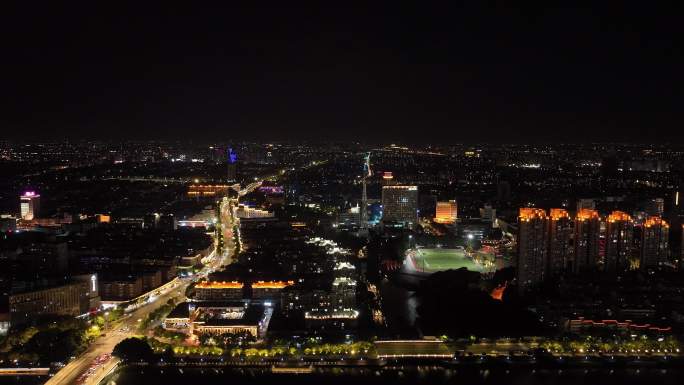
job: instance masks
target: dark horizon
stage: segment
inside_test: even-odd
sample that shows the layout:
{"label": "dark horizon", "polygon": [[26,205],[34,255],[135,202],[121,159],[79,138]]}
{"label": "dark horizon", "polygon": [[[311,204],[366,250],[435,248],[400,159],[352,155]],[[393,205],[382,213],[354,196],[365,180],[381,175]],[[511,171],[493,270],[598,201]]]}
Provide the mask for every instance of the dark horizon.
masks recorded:
{"label": "dark horizon", "polygon": [[5,112],[0,117],[3,139],[152,139],[214,141],[237,140],[318,140],[423,143],[485,142],[496,143],[676,142],[684,139],[680,114],[683,54],[680,9],[595,5],[590,8],[555,8],[441,4],[418,7],[374,4],[363,8],[231,7],[188,7],[60,6],[49,4],[41,8],[18,5],[6,11],[2,27],[7,37],[3,67],[7,76],[2,93]]}
{"label": "dark horizon", "polygon": [[122,145],[128,143],[155,143],[167,145],[201,146],[241,144],[276,145],[290,145],[301,144],[305,146],[348,145],[388,147],[394,145],[401,147],[416,148],[434,147],[439,148],[466,146],[474,147],[483,146],[530,146],[534,147],[545,146],[567,146],[571,147],[592,146],[639,147],[660,147],[670,149],[684,148],[684,143],[673,143],[664,139],[660,141],[609,141],[569,142],[559,143],[553,140],[543,140],[523,142],[519,141],[477,141],[443,142],[436,145],[425,139],[387,141],[373,140],[350,140],[336,139],[332,140],[318,139],[289,139],[268,140],[256,138],[232,138],[228,137],[215,140],[185,140],[178,138],[165,138],[161,139],[147,138],[84,138],[72,139],[63,137],[59,139],[50,137],[42,138],[0,138],[0,142],[16,145],[69,144],[100,143],[110,145]]}

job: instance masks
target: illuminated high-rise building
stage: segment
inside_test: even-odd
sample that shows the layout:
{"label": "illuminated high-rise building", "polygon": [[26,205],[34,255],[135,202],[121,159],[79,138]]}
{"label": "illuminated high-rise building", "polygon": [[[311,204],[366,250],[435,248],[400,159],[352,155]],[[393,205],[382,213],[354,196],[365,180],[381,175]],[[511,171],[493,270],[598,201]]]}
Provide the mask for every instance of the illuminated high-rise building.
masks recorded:
{"label": "illuminated high-rise building", "polygon": [[411,226],[416,223],[418,215],[417,211],[418,205],[418,186],[393,185],[391,186],[383,186],[382,191],[382,197],[383,213],[382,222],[393,222],[405,225]]}
{"label": "illuminated high-rise building", "polygon": [[347,212],[339,213],[338,216],[338,223],[337,221],[338,226],[349,227],[354,227],[359,226],[361,221],[360,218],[360,206],[350,208]]}
{"label": "illuminated high-rise building", "polygon": [[600,223],[600,218],[597,210],[585,209],[580,209],[577,213],[574,226],[574,262],[572,268],[575,273],[593,269],[595,268],[599,260]]}
{"label": "illuminated high-rise building", "polygon": [[38,217],[40,209],[40,195],[39,195],[32,191],[28,191],[20,196],[20,209],[21,219],[26,220],[32,220]]}
{"label": "illuminated high-rise building", "polygon": [[518,220],[519,220],[518,249],[517,277],[519,289],[524,292],[534,287],[539,284],[544,280],[548,254],[548,217],[545,210],[534,208],[520,208]]}
{"label": "illuminated high-rise building", "polygon": [[654,216],[648,218],[643,225],[641,240],[641,250],[640,267],[643,269],[651,269],[659,267],[668,261],[668,244],[669,224],[660,217]]}
{"label": "illuminated high-rise building", "polygon": [[610,272],[618,273],[629,269],[629,261],[632,251],[634,227],[634,223],[631,217],[626,213],[619,211],[614,211],[607,217],[606,224],[606,236],[605,259],[604,270]]}
{"label": "illuminated high-rise building", "polygon": [[595,203],[594,199],[588,198],[582,198],[577,201],[577,212],[587,209],[590,210],[594,210],[595,208]]}
{"label": "illuminated high-rise building", "polygon": [[386,171],[382,173],[382,184],[385,185],[389,185],[393,184],[394,176],[393,178],[393,173],[390,171]]}
{"label": "illuminated high-rise building", "polygon": [[657,216],[662,217],[664,213],[664,198],[653,198],[646,201],[644,209],[648,215],[653,216]]}
{"label": "illuminated high-rise building", "polygon": [[228,148],[227,153],[227,179],[230,181],[237,181],[237,168],[238,158],[236,153],[233,148]]}
{"label": "illuminated high-rise building", "polygon": [[479,209],[481,219],[482,219],[489,222],[495,222],[496,220],[496,209],[494,208],[489,204],[485,204],[484,207]]}
{"label": "illuminated high-rise building", "polygon": [[456,200],[451,200],[447,201],[438,201],[436,204],[435,215],[434,222],[438,223],[447,224],[452,224],[456,222],[457,218],[457,204]]}
{"label": "illuminated high-rise building", "polygon": [[557,274],[567,270],[571,270],[574,253],[573,242],[573,236],[574,230],[572,221],[566,209],[551,208],[549,218],[549,243],[548,272],[551,274]]}
{"label": "illuminated high-rise building", "polygon": [[11,322],[13,326],[28,324],[41,316],[48,315],[59,315],[75,317],[88,312],[91,301],[91,294],[88,283],[78,280],[78,281],[61,285],[22,292],[9,294],[7,298],[9,309]]}

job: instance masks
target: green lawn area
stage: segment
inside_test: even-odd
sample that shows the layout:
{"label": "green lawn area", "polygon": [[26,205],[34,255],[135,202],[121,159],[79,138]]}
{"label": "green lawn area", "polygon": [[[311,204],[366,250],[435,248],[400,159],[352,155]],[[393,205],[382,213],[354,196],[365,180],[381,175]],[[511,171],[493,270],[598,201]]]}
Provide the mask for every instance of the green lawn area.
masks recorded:
{"label": "green lawn area", "polygon": [[374,342],[378,358],[418,357],[433,358],[444,357],[450,357],[454,355],[454,350],[444,343],[440,341],[434,341],[417,340],[413,341],[380,341]]}
{"label": "green lawn area", "polygon": [[482,272],[482,267],[474,262],[466,256],[463,250],[455,249],[417,249],[414,258],[416,270],[432,271],[430,272],[452,269],[458,269],[464,267],[471,271]]}

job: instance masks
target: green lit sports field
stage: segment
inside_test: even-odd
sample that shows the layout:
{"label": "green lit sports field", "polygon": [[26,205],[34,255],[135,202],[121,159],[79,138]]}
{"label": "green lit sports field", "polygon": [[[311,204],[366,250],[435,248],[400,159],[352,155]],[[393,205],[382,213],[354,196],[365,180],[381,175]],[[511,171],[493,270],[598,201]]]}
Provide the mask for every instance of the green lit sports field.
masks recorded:
{"label": "green lit sports field", "polygon": [[409,254],[409,258],[415,270],[419,271],[432,272],[454,269],[459,269],[464,267],[471,271],[481,272],[483,267],[472,261],[472,259],[466,256],[464,251],[459,249],[426,249],[425,248],[412,250]]}

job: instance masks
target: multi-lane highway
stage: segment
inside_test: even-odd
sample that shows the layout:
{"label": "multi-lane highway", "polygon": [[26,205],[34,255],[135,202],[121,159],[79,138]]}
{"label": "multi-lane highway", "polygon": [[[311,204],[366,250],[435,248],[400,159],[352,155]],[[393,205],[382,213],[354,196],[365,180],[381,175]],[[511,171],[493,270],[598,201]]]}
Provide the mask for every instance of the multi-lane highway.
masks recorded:
{"label": "multi-lane highway", "polygon": [[259,180],[261,181],[256,181],[252,183],[251,183],[244,188],[239,191],[238,196],[241,197],[246,195],[252,192],[256,189],[262,185],[263,181]]}
{"label": "multi-lane highway", "polygon": [[[98,357],[111,353],[114,347],[122,340],[139,334],[138,322],[149,314],[172,299],[179,301],[185,300],[185,291],[190,283],[206,276],[211,272],[220,268],[225,262],[226,258],[232,250],[232,239],[225,239],[226,249],[222,254],[215,254],[199,273],[190,279],[183,279],[156,297],[154,301],[145,304],[119,320],[112,323],[106,331],[89,346],[86,351],[70,362],[47,381],[45,385],[58,385],[75,384],[80,377],[90,369]],[[87,378],[84,384],[97,384],[107,370],[111,370],[117,361],[113,359],[98,367],[94,375]]]}
{"label": "multi-lane highway", "polygon": [[[224,251],[220,254],[214,253],[201,271],[192,278],[179,280],[178,283],[158,296],[151,302],[144,304],[122,319],[113,323],[105,332],[90,345],[86,351],[70,362],[47,381],[45,385],[56,385],[75,384],[83,374],[93,367],[93,363],[104,354],[110,354],[115,346],[124,339],[134,336],[139,333],[138,322],[171,299],[178,301],[185,301],[185,291],[190,283],[206,277],[212,272],[219,269],[228,262],[228,258],[232,255],[234,248],[233,219],[229,211],[229,204],[223,205],[220,213],[224,240]],[[86,378],[84,384],[97,384],[109,370],[113,369],[117,360],[113,358],[98,366],[93,375]],[[252,182],[239,192],[238,196],[241,197],[255,190],[262,185],[263,181],[276,178],[290,170],[282,170],[280,173]],[[315,167],[326,162],[313,162],[302,168]]]}
{"label": "multi-lane highway", "polygon": [[176,285],[157,297],[155,301],[145,304],[121,319],[112,323],[106,331],[89,346],[87,350],[75,359],[70,362],[46,382],[46,385],[69,384],[73,384],[85,372],[89,369],[96,358],[104,354],[111,353],[114,347],[121,341],[138,333],[138,320],[144,319],[147,315],[165,303],[170,299],[184,299],[185,291],[190,281],[186,280],[181,280]]}

